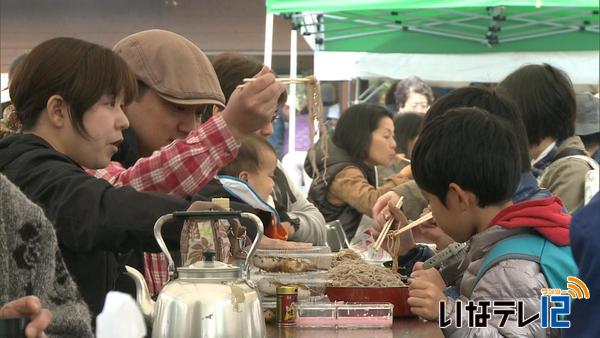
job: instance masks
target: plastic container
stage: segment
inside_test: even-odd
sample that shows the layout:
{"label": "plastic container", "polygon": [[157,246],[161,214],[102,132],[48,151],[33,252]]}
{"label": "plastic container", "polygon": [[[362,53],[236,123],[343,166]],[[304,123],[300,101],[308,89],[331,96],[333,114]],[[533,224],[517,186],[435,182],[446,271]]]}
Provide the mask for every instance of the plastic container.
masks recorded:
{"label": "plastic container", "polygon": [[326,287],[329,282],[327,271],[314,271],[316,272],[294,273],[276,273],[260,272],[251,274],[251,279],[256,283],[259,291],[262,296],[274,296],[276,293],[276,287],[283,285],[293,285],[298,287],[298,298],[301,300],[305,300],[312,296],[323,296]]}
{"label": "plastic container", "polygon": [[255,255],[269,255],[288,254],[293,253],[297,254],[316,253],[331,253],[330,247],[325,246],[312,246],[312,247],[297,249],[283,249],[279,250],[275,249],[258,249],[255,251]]}
{"label": "plastic container", "polygon": [[252,264],[262,271],[269,272],[302,273],[311,271],[328,270],[331,266],[332,262],[336,255],[330,252],[328,247],[314,247],[309,249],[295,250],[257,250],[252,259]]}
{"label": "plastic container", "polygon": [[302,302],[297,305],[296,312],[296,326],[300,327],[323,328],[390,328],[393,324],[393,305],[389,303],[318,303]]}
{"label": "plastic container", "polygon": [[276,321],[276,300],[262,300],[261,303],[262,308],[264,317],[266,323],[275,323]]}
{"label": "plastic container", "polygon": [[410,310],[410,308],[407,303],[408,293],[408,286],[397,287],[377,288],[353,287],[332,287],[328,286],[325,290],[325,293],[332,302],[340,301],[345,302],[370,303],[390,303],[394,305],[393,314],[396,317],[407,317],[414,316]]}

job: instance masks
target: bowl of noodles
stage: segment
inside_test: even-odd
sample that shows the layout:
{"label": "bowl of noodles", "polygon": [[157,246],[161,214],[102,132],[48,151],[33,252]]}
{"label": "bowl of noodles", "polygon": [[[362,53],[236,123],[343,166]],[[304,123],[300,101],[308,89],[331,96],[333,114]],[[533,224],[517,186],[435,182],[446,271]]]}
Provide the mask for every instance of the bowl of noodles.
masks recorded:
{"label": "bowl of noodles", "polygon": [[378,303],[385,302],[394,304],[394,317],[402,317],[413,316],[407,303],[408,293],[408,288],[403,282],[398,273],[393,273],[391,269],[380,266],[369,264],[360,257],[360,255],[350,251],[341,251],[334,261],[332,267],[329,271],[329,276],[330,284],[325,288],[325,293],[331,301],[336,301],[370,303]]}

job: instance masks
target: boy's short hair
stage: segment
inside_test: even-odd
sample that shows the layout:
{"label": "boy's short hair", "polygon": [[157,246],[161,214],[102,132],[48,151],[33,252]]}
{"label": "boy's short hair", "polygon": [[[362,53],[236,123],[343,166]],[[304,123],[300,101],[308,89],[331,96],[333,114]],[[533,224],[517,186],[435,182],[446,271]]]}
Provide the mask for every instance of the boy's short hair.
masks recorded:
{"label": "boy's short hair", "polygon": [[511,199],[519,184],[521,167],[518,142],[508,122],[479,108],[459,108],[450,110],[426,123],[415,145],[411,160],[413,177],[420,188],[438,197],[442,203],[446,204],[446,197],[450,183],[455,183],[465,190],[474,193],[478,200],[479,208],[497,204]]}
{"label": "boy's short hair", "polygon": [[274,147],[264,138],[255,134],[250,134],[242,141],[236,158],[226,166],[221,169],[219,173],[222,175],[227,175],[236,177],[243,171],[247,171],[255,174],[261,167],[262,155],[266,150],[276,154]]}
{"label": "boy's short hair", "polygon": [[385,108],[378,105],[367,103],[362,103],[350,107],[342,114],[336,125],[332,141],[338,147],[346,151],[353,160],[360,163],[367,158],[373,131],[377,129],[381,120],[386,117],[392,119],[392,114]]}
{"label": "boy's short hair", "polygon": [[451,109],[466,107],[474,107],[482,109],[494,115],[504,118],[507,122],[511,124],[519,145],[521,157],[521,168],[523,172],[531,171],[531,161],[529,155],[527,133],[523,122],[520,117],[517,105],[508,94],[500,88],[495,90],[495,89],[479,86],[472,86],[457,89],[450,92],[435,101],[425,115],[424,124]]}
{"label": "boy's short hair", "polygon": [[78,133],[85,136],[86,132],[82,121],[84,113],[94,105],[103,95],[107,94],[116,96],[124,92],[126,105],[136,98],[137,92],[136,78],[124,61],[110,49],[96,44],[73,38],[61,37],[45,41],[33,48],[15,69],[9,85],[10,94],[18,116],[24,130],[30,130],[36,125],[41,113],[46,107],[49,98],[54,95],[60,95],[70,107],[69,113],[74,126]]}
{"label": "boy's short hair", "polygon": [[537,145],[546,137],[551,137],[558,140],[562,140],[574,135],[575,131],[576,104],[574,90],[570,79],[565,72],[548,64],[533,64],[521,67],[506,77],[499,85],[508,92],[517,104],[527,131],[530,146]]}

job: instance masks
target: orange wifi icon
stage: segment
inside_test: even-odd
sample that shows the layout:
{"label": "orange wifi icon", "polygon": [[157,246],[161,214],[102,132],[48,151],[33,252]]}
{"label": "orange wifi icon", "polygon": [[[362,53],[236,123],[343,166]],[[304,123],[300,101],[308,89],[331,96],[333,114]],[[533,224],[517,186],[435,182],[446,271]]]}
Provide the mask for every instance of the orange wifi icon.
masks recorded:
{"label": "orange wifi icon", "polygon": [[583,281],[576,277],[572,276],[567,276],[567,288],[568,288],[567,292],[572,298],[579,299],[590,299],[590,294],[589,290],[587,286]]}

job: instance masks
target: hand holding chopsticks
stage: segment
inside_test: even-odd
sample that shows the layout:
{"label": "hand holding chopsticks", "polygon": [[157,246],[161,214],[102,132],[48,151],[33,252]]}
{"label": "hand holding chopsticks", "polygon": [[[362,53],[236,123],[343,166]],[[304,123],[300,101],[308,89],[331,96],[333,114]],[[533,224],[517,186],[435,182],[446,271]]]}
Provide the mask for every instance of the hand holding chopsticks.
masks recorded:
{"label": "hand holding chopsticks", "polygon": [[[375,250],[379,250],[383,242],[383,241],[387,234],[394,220],[393,216],[390,215],[390,219],[386,221],[382,229],[382,231],[377,239],[375,243]],[[402,195],[396,204],[396,208],[401,208],[404,198]]]}

